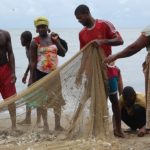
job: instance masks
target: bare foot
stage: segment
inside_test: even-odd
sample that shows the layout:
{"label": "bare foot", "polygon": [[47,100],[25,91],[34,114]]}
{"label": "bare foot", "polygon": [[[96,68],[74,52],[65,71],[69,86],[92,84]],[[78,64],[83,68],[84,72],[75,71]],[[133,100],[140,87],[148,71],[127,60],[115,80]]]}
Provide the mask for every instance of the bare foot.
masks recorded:
{"label": "bare foot", "polygon": [[146,129],[144,128],[140,128],[142,129],[139,129],[137,136],[138,134],[138,137],[143,137],[146,133]]}
{"label": "bare foot", "polygon": [[22,125],[31,125],[31,121],[26,119],[22,120],[24,121],[17,122],[17,124]]}
{"label": "bare foot", "polygon": [[125,138],[124,132],[122,131],[120,131],[114,130],[114,136],[118,137]]}

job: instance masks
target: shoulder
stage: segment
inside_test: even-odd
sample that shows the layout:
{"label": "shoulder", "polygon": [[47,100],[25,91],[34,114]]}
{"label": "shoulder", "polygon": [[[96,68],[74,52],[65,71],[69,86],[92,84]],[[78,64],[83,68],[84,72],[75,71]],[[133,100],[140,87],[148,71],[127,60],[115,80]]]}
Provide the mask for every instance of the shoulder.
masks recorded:
{"label": "shoulder", "polygon": [[97,19],[97,24],[102,24],[100,25],[107,26],[113,28],[115,28],[113,24],[109,21],[107,20],[103,20]]}
{"label": "shoulder", "polygon": [[33,38],[33,41],[37,42],[35,43],[40,43],[40,38],[41,37],[37,36]]}
{"label": "shoulder", "polygon": [[138,99],[145,99],[145,94],[143,93],[137,92],[136,94]]}
{"label": "shoulder", "polygon": [[40,43],[40,37],[38,36],[35,37],[34,36],[31,42],[32,47],[34,45],[39,45]]}
{"label": "shoulder", "polygon": [[9,38],[10,40],[10,33],[8,31],[4,30],[0,30],[0,34],[8,40]]}
{"label": "shoulder", "polygon": [[79,33],[79,35],[84,34],[82,33],[87,32],[85,31],[87,30],[85,26]]}
{"label": "shoulder", "polygon": [[118,32],[117,31],[115,27],[111,22],[106,20],[102,20],[98,19],[96,23],[96,27],[99,28],[97,27],[102,28],[103,28],[103,30],[114,33]]}

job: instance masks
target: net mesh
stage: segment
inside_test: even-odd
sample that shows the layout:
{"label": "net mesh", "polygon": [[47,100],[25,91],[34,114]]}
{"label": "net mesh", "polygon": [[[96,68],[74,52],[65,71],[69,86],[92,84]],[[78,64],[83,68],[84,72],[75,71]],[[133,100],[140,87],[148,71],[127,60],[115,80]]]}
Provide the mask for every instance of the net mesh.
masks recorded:
{"label": "net mesh", "polygon": [[[74,140],[83,138],[84,139],[94,138],[103,140],[108,138],[109,132],[108,117],[107,94],[107,90],[106,86],[107,82],[106,74],[102,65],[104,57],[102,49],[94,47],[93,44],[90,44],[85,47],[78,53],[68,61],[56,70],[51,73],[40,80],[33,84],[25,90],[15,95],[0,103],[0,109],[3,113],[7,112],[7,106],[13,102],[17,103],[16,104],[17,110],[24,106],[28,103],[28,107],[34,109],[39,106],[43,105],[48,108],[57,108],[57,106],[62,106],[61,124],[65,128],[65,132],[63,140],[74,139]],[[24,131],[30,133],[37,129],[33,126]],[[85,143],[78,140],[79,145]],[[17,113],[17,119],[22,115]],[[52,129],[51,124],[54,123],[50,123],[50,129]],[[54,122],[52,118],[50,122]],[[60,145],[60,149],[64,149]],[[52,136],[50,139],[53,140]],[[53,115],[52,114],[47,115]]]}

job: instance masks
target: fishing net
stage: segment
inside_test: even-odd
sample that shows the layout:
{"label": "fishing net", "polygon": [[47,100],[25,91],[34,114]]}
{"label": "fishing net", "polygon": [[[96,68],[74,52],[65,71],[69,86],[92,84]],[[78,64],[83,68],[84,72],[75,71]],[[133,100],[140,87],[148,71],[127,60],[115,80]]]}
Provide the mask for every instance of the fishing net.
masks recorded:
{"label": "fishing net", "polygon": [[[7,99],[7,101],[0,103],[0,107],[1,111],[7,111],[7,106],[15,101],[17,109],[18,109],[24,106],[28,103],[28,107],[34,109],[37,107],[42,105],[48,108],[57,108],[58,106],[62,106],[61,124],[65,129],[65,138],[62,140],[73,139],[75,140],[80,139],[93,139],[97,139],[104,140],[108,138],[109,132],[108,120],[107,93],[107,80],[105,70],[102,64],[104,58],[103,51],[104,50],[94,47],[92,43],[85,47],[72,58],[56,70],[51,73],[35,83],[22,92]],[[33,126],[31,130],[27,129],[28,131],[32,132],[36,130]],[[79,145],[84,143],[86,141],[78,141]],[[21,116],[17,113],[17,119]],[[52,128],[51,123],[49,126],[51,130]],[[52,115],[49,112],[48,117]]]}

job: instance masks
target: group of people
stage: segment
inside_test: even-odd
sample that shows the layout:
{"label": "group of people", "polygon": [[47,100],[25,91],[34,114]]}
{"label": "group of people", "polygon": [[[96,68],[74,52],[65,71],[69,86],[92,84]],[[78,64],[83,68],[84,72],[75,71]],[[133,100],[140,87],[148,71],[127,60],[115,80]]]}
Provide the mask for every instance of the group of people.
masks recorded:
{"label": "group of people", "polygon": [[[120,34],[111,22],[94,18],[91,14],[88,6],[84,5],[79,5],[75,10],[74,14],[76,18],[84,27],[79,34],[80,48],[82,48],[87,44],[92,41],[95,45],[102,48],[104,52],[105,56],[104,64],[106,64],[108,80],[109,98],[112,105],[113,117],[113,127],[114,135],[118,137],[124,137],[124,133],[121,126],[121,120],[123,121],[133,130],[139,129],[138,136],[143,136],[146,132],[145,126],[146,120],[146,103],[145,96],[136,93],[132,87],[128,86],[124,88],[123,87],[122,79],[120,69],[110,63],[115,61],[116,59],[130,56],[136,53],[145,47],[149,48],[150,44],[150,30],[144,30],[139,38],[134,43],[130,45],[122,51],[116,54],[112,55],[112,46],[117,46],[123,44],[123,40]],[[31,32],[26,31],[21,34],[21,40],[22,46],[25,46],[27,57],[29,61],[29,64],[22,80],[22,82],[26,83],[27,74],[30,70],[30,77],[28,85],[30,85],[36,81],[42,78],[57,68],[58,57],[57,55],[64,57],[68,49],[67,44],[63,39],[61,39],[57,33],[50,33],[49,24],[48,20],[44,17],[40,17],[34,20],[34,24],[36,28],[36,31],[39,35],[33,38]],[[1,30],[0,31],[0,91],[4,99],[16,93],[15,83],[16,79],[15,70],[15,63],[14,56],[11,44],[11,40],[10,35],[7,31]],[[39,124],[42,116],[44,125],[44,130],[49,130],[47,119],[47,108],[41,106],[37,108],[37,124]],[[60,124],[61,109],[61,105],[54,110],[55,118],[55,130],[63,130]],[[16,112],[15,103],[8,106],[12,122],[12,129],[16,129]],[[31,124],[31,110],[27,105],[26,118],[21,123]],[[144,64],[146,84],[148,81],[149,65],[149,56]],[[8,76],[2,76],[4,71]],[[120,98],[118,98],[118,89],[119,91]],[[46,53],[49,53],[49,57],[47,57]],[[146,89],[148,89],[147,83],[146,85]]]}
{"label": "group of people", "polygon": [[[134,43],[130,45],[122,51],[116,54],[112,55],[111,47],[120,45],[124,44],[120,34],[110,22],[103,20],[93,18],[88,7],[85,5],[79,5],[75,11],[75,15],[77,19],[84,27],[79,34],[80,48],[81,48],[91,41],[96,45],[102,48],[104,52],[105,56],[104,64],[107,68],[108,84],[109,94],[108,94],[112,105],[113,117],[113,123],[114,135],[120,137],[124,137],[124,133],[121,127],[121,120],[132,130],[140,129],[138,131],[138,136],[143,136],[146,132],[145,123],[146,125],[146,100],[145,95],[140,94],[135,92],[132,86],[128,86],[123,88],[123,84],[120,72],[116,67],[112,67],[111,63],[112,63],[119,58],[127,57],[132,55],[146,47],[150,50],[150,27],[143,30],[142,35]],[[149,53],[146,60],[143,64],[145,73],[146,95],[148,88],[149,58]],[[118,99],[118,89],[120,97]]]}

